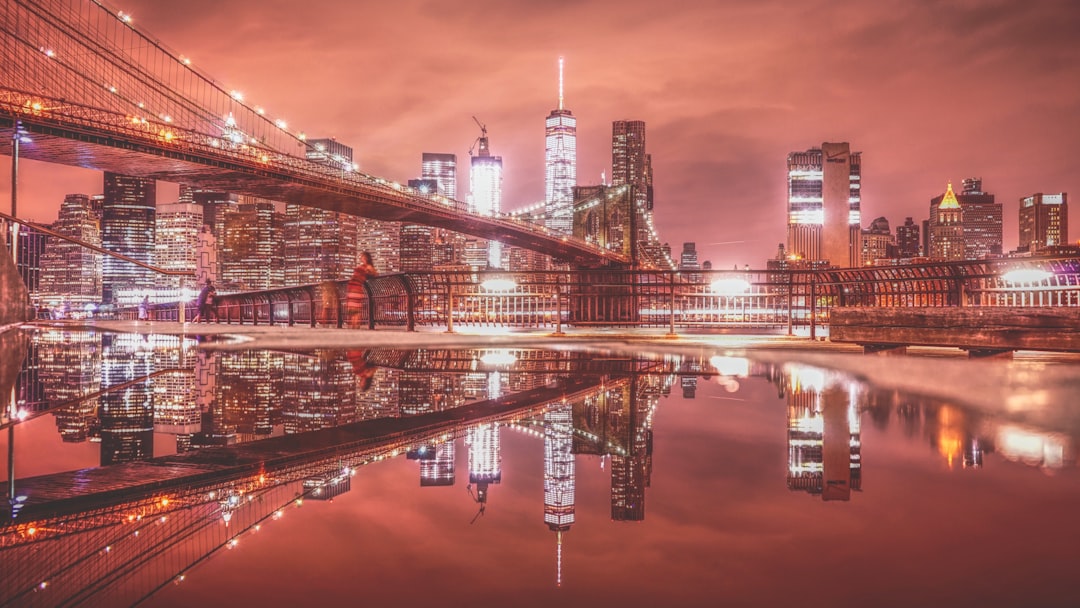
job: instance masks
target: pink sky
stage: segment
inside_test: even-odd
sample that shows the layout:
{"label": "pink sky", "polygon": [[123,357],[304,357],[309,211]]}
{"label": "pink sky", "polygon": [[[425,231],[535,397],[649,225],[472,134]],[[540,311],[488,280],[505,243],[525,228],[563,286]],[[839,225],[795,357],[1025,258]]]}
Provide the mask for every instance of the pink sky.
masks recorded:
{"label": "pink sky", "polygon": [[[692,0],[666,5],[643,1],[500,0],[296,3],[252,0],[164,2],[128,0],[115,5],[133,15],[136,25],[195,62],[205,73],[313,137],[332,136],[353,147],[362,171],[399,181],[419,176],[421,152],[456,152],[461,168],[468,164],[468,149],[479,134],[474,115],[487,125],[492,152],[505,160],[504,211],[522,207],[543,199],[544,118],[557,103],[557,57],[566,57],[566,105],[578,119],[578,184],[595,184],[610,167],[611,121],[625,119],[647,121],[647,149],[654,157],[657,230],[677,254],[684,241],[697,241],[699,257],[721,268],[745,264],[760,267],[786,238],[786,154],[828,141],[846,141],[863,154],[863,225],[884,214],[894,228],[908,216],[925,219],[930,199],[966,177],[978,176],[1004,206],[1005,249],[1015,248],[1018,199],[1036,192],[1080,192],[1077,149],[1071,140],[1080,130],[1080,5],[1068,0],[930,2],[829,0],[743,2]],[[51,222],[66,192],[100,193],[99,173],[25,162],[20,175],[20,215]],[[10,200],[10,170],[0,170],[0,209]],[[1070,238],[1080,238],[1080,213],[1072,213]],[[467,171],[459,170],[459,198],[467,192]],[[160,188],[163,197],[174,196],[175,188]]]}

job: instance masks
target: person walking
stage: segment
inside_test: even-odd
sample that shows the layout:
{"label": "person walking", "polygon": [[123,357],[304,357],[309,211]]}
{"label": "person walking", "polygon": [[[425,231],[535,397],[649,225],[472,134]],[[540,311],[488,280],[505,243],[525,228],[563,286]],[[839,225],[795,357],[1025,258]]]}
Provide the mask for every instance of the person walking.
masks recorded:
{"label": "person walking", "polygon": [[146,295],[140,303],[138,309],[138,320],[143,321],[148,320],[150,303],[149,302],[148,295]]}
{"label": "person walking", "polygon": [[348,282],[346,293],[346,316],[350,329],[359,327],[361,314],[367,297],[364,285],[371,278],[378,276],[378,272],[375,268],[371,254],[367,251],[362,251],[359,263],[355,268],[352,276]]}

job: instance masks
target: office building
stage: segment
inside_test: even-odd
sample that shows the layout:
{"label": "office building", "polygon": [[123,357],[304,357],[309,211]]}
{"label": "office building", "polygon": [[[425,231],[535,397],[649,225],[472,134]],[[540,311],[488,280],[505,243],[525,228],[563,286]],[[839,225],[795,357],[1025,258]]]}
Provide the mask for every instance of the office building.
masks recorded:
{"label": "office building", "polygon": [[931,199],[938,204],[931,206],[929,233],[929,258],[936,260],[965,260],[965,237],[963,223],[963,211],[950,183],[942,196]]}
{"label": "office building", "polygon": [[16,263],[17,269],[25,284],[32,298],[36,299],[40,288],[41,263],[48,237],[44,233],[29,226],[21,226],[18,233]]}
{"label": "office building", "polygon": [[308,139],[305,154],[307,159],[322,164],[347,171],[357,170],[353,160],[353,149],[349,146],[339,142],[332,138]]}
{"label": "office building", "polygon": [[[156,182],[151,179],[122,175],[106,172],[104,176],[104,197],[102,202],[101,241],[103,249],[119,254],[146,264],[153,265],[156,236]],[[102,265],[102,297],[104,302],[113,302],[119,305],[135,305],[154,288],[156,279],[155,273],[138,265],[106,255]]]}
{"label": "office building", "polygon": [[612,137],[612,186],[627,184],[634,186],[632,211],[636,217],[645,221],[636,221],[634,242],[645,244],[650,243],[651,235],[648,227],[653,208],[653,177],[651,155],[646,153],[646,126],[644,121],[629,121],[622,120],[613,122]]}
{"label": "office building", "polygon": [[877,217],[868,228],[862,231],[861,238],[861,257],[864,264],[872,264],[877,260],[894,258],[896,251],[895,243],[888,220],[884,217]]}
{"label": "office building", "polygon": [[[963,180],[961,194],[952,194],[960,207],[960,217],[964,250],[961,257],[949,258],[973,260],[982,259],[1000,255],[1003,249],[1002,206],[995,202],[995,195],[982,191],[982,180],[978,178],[968,178]],[[938,246],[933,243],[937,215],[933,211],[941,205],[945,195],[931,198],[930,230],[931,250],[943,251],[944,245]]]}
{"label": "office building", "polygon": [[228,291],[253,291],[277,288],[285,286],[284,234],[285,216],[272,201],[246,197],[228,213],[224,214],[221,234],[217,241],[220,271],[219,290]]}
{"label": "office building", "polygon": [[1067,193],[1049,194],[1037,193],[1020,199],[1019,216],[1019,248],[1033,253],[1045,248],[1069,244]]}
{"label": "office building", "polygon": [[895,241],[897,249],[897,257],[902,258],[913,258],[921,255],[921,246],[920,225],[914,222],[912,217],[905,217],[905,223],[896,227],[896,236]]}
{"label": "office building", "polygon": [[834,143],[824,142],[821,147],[789,154],[787,159],[788,181],[788,228],[787,251],[798,259],[814,262],[825,261],[836,267],[853,267],[861,264],[861,216],[861,152],[851,152],[848,142]]}
{"label": "office building", "polygon": [[[155,265],[164,270],[194,272],[196,266],[198,237],[203,225],[203,211],[201,206],[193,203],[177,202],[159,206],[156,213]],[[163,301],[175,301],[179,298],[181,289],[198,290],[193,277],[158,275],[156,296]]]}
{"label": "office building", "polygon": [[283,231],[284,240],[283,257],[287,262],[284,269],[285,284],[291,286],[306,285],[350,278],[358,256],[358,242],[359,220],[356,216],[289,203],[286,207]]}
{"label": "office building", "polygon": [[557,234],[572,234],[573,207],[573,188],[577,185],[576,174],[576,119],[570,110],[564,107],[563,82],[563,59],[559,57],[559,85],[558,106],[547,116],[545,124],[545,204],[546,227]]}

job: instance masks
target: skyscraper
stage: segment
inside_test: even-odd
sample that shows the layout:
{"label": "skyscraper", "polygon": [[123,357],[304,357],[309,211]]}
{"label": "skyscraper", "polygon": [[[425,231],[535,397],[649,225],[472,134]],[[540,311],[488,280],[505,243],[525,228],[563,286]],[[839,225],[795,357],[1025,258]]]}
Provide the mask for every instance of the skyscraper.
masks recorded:
{"label": "skyscraper", "polygon": [[[422,169],[421,178],[425,180],[435,180],[438,194],[448,198],[456,209],[466,209],[465,205],[458,200],[456,184],[456,155],[447,153],[434,153],[424,152],[422,156]],[[431,248],[432,267],[450,264],[462,263],[465,239],[463,234],[441,228],[433,228],[431,232]]]}
{"label": "skyscraper", "polygon": [[861,258],[865,264],[872,264],[875,260],[893,258],[896,250],[895,243],[888,221],[885,217],[877,217],[868,228],[862,231],[861,238]]}
{"label": "skyscraper", "polygon": [[1050,194],[1036,193],[1031,196],[1020,199],[1019,218],[1019,247],[1034,253],[1043,248],[1067,244],[1069,240],[1068,229],[1067,193]]}
{"label": "skyscraper", "polygon": [[219,252],[220,278],[221,288],[228,291],[249,291],[269,289],[285,286],[285,269],[283,237],[285,216],[273,201],[244,197],[243,201],[223,217],[222,230],[217,242]]}
{"label": "skyscraper", "polygon": [[834,266],[851,267],[860,265],[861,201],[861,152],[851,152],[848,142],[834,143],[824,142],[821,147],[789,154],[787,159],[788,179],[788,229],[787,252],[810,262],[826,260]]}
{"label": "skyscraper", "polygon": [[545,188],[546,224],[549,229],[560,234],[572,234],[572,215],[573,189],[576,184],[576,119],[569,109],[564,108],[563,83],[563,58],[559,57],[559,87],[558,106],[547,116],[545,130],[546,141],[545,152]]}
{"label": "skyscraper", "polygon": [[557,571],[556,578],[557,584],[561,584],[562,533],[570,529],[575,520],[575,460],[573,452],[573,408],[568,402],[552,406],[544,415],[544,520],[550,530],[556,532]]}
{"label": "skyscraper", "polygon": [[303,285],[348,278],[356,264],[357,257],[358,217],[290,203],[286,205],[284,228],[284,259],[289,261],[284,270],[286,286]]}
{"label": "skyscraper", "polygon": [[[637,217],[646,218],[652,215],[653,203],[653,190],[651,156],[646,153],[646,126],[644,121],[621,121],[613,121],[612,138],[612,174],[611,185],[616,186],[627,184],[634,185],[634,202],[632,211]],[[637,221],[633,240],[638,243],[648,243],[650,238],[648,221]]]}
{"label": "skyscraper", "polygon": [[17,249],[17,268],[32,297],[36,297],[40,288],[41,260],[47,240],[46,234],[30,226],[22,226],[18,234]]}
{"label": "skyscraper", "polygon": [[[470,173],[470,186],[471,192],[470,211],[482,215],[496,215],[501,212],[502,176],[503,167],[501,156],[491,156],[485,125],[481,125],[481,135],[478,139],[479,149],[477,155],[471,158]],[[501,267],[501,244],[495,241],[490,241],[488,251],[488,266],[496,268]]]}
{"label": "skyscraper", "polygon": [[[147,264],[152,264],[155,245],[156,184],[154,180],[105,172],[104,177],[104,196],[102,204],[101,236],[102,248],[126,256]],[[154,287],[155,279],[153,272],[131,263],[107,255],[103,258],[102,275],[103,302],[115,301],[121,305],[133,305],[140,301],[146,293]]]}
{"label": "skyscraper", "polygon": [[[78,306],[102,301],[101,271],[102,265],[102,254],[62,239],[49,237],[42,257],[39,296],[40,301],[54,308],[65,303]],[[81,194],[68,194],[61,205],[57,221],[53,225],[53,230],[65,236],[97,246],[101,245],[100,223],[102,202],[100,197],[91,197]]]}
{"label": "skyscraper", "polygon": [[[202,207],[193,203],[177,202],[162,205],[158,208],[156,217],[155,254],[155,265],[165,270],[194,271],[197,257],[197,238],[203,224],[203,216]],[[188,277],[161,275],[158,279],[158,287],[164,290],[176,290],[184,288],[195,289],[194,278]],[[175,300],[180,294],[176,292],[169,295],[162,295],[170,300]]]}

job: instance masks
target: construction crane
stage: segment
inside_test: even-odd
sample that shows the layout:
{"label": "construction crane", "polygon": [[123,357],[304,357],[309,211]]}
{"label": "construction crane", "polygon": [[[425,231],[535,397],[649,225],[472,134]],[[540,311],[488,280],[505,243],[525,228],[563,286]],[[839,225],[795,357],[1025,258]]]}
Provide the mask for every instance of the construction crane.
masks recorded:
{"label": "construction crane", "polygon": [[480,156],[488,156],[488,140],[487,136],[486,125],[482,123],[474,116],[472,116],[473,119],[480,128],[481,130],[481,135],[473,142],[468,151],[469,157],[473,156],[473,151],[478,142],[480,146]]}

